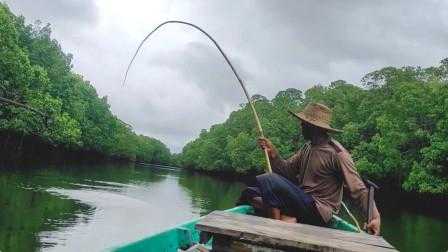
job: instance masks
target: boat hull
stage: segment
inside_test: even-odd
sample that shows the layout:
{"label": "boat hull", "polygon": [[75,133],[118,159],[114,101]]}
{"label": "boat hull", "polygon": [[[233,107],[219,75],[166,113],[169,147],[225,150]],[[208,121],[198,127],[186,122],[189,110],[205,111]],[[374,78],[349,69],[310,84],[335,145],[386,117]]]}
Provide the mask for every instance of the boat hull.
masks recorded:
{"label": "boat hull", "polygon": [[[164,231],[125,245],[117,247],[111,249],[111,251],[120,252],[154,251],[167,252],[176,252],[180,249],[186,249],[194,244],[198,243],[200,239],[199,231],[194,227],[202,217],[189,221]],[[329,228],[333,228],[353,232],[357,232],[357,228],[335,215],[331,220]],[[251,214],[255,211],[251,206],[244,205],[225,210],[227,212],[246,214]],[[211,240],[205,245],[211,247]]]}

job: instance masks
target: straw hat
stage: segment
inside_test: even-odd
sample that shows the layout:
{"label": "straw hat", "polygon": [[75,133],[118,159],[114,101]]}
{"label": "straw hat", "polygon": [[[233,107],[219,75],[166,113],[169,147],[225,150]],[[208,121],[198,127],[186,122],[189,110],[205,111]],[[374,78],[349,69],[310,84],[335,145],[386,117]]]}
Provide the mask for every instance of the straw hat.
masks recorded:
{"label": "straw hat", "polygon": [[338,132],[342,132],[342,130],[332,128],[330,125],[331,117],[332,117],[332,113],[331,109],[324,105],[319,103],[311,103],[307,105],[303,111],[298,113],[294,113],[293,111],[289,111],[291,114],[297,117],[301,120],[311,124],[318,127],[325,129],[329,131]]}

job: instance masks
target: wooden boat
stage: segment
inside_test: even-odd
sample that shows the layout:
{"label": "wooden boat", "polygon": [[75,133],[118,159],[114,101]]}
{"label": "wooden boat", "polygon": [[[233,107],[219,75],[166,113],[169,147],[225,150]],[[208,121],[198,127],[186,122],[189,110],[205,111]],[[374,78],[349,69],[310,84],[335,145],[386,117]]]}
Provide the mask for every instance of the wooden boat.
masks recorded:
{"label": "wooden boat", "polygon": [[[301,252],[305,251],[332,252],[393,252],[398,251],[380,236],[374,236],[363,232],[355,233],[329,228],[296,223],[288,223],[281,221],[249,215],[237,214],[229,212],[219,211],[214,211],[203,218],[196,224],[196,228],[201,232],[201,237],[205,236],[204,242],[209,237],[213,238],[211,252],[227,252],[231,251],[240,252]],[[186,251],[193,251],[197,252],[210,251],[200,244],[194,246]]]}
{"label": "wooden boat", "polygon": [[[177,251],[187,250],[194,245],[199,243],[200,239],[200,232],[195,226],[205,217],[200,217],[161,232],[147,237],[137,241],[114,248],[112,248],[112,251],[123,252],[147,251],[179,252]],[[336,216],[334,216],[330,222],[329,228],[353,232],[358,232],[357,228],[344,220]],[[254,210],[251,206],[242,205],[223,211],[223,212],[249,215],[253,214]],[[211,250],[212,244],[211,239],[204,246]]]}

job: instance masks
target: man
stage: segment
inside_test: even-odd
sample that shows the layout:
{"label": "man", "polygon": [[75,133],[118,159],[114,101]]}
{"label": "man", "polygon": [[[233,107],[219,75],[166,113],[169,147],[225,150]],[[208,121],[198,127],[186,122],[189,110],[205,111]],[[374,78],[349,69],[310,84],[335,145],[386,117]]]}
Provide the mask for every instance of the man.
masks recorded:
{"label": "man", "polygon": [[[294,155],[287,160],[283,160],[279,155],[276,149],[268,139],[260,138],[258,142],[260,147],[267,150],[273,170],[273,174],[264,174],[257,177],[257,187],[247,194],[250,202],[256,207],[262,207],[267,208],[269,217],[289,221],[325,226],[330,220],[333,214],[339,213],[344,186],[365,215],[368,209],[368,191],[356,170],[351,156],[343,146],[328,135],[329,132],[341,132],[330,126],[331,116],[331,110],[322,104],[311,103],[301,112],[296,114],[291,112],[295,117],[300,118],[303,136],[308,142]],[[374,203],[373,218],[366,226],[370,234],[379,235],[380,231],[380,215]]]}

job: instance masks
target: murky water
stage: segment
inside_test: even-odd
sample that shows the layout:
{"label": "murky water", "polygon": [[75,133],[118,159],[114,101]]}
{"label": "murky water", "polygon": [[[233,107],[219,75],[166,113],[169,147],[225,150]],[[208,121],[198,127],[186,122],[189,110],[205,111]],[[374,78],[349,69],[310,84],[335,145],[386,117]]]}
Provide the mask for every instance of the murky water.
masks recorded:
{"label": "murky water", "polygon": [[[42,168],[36,167],[18,170],[10,170],[4,169],[0,171],[0,251],[99,251],[141,238],[166,228],[217,209],[231,208],[243,187],[243,183],[177,170],[145,166],[123,165],[116,166],[108,165],[95,166],[47,167]],[[383,234],[387,240],[403,251],[446,251],[448,247],[448,216],[435,216],[416,212],[400,207],[398,200],[396,206],[383,208]]]}

